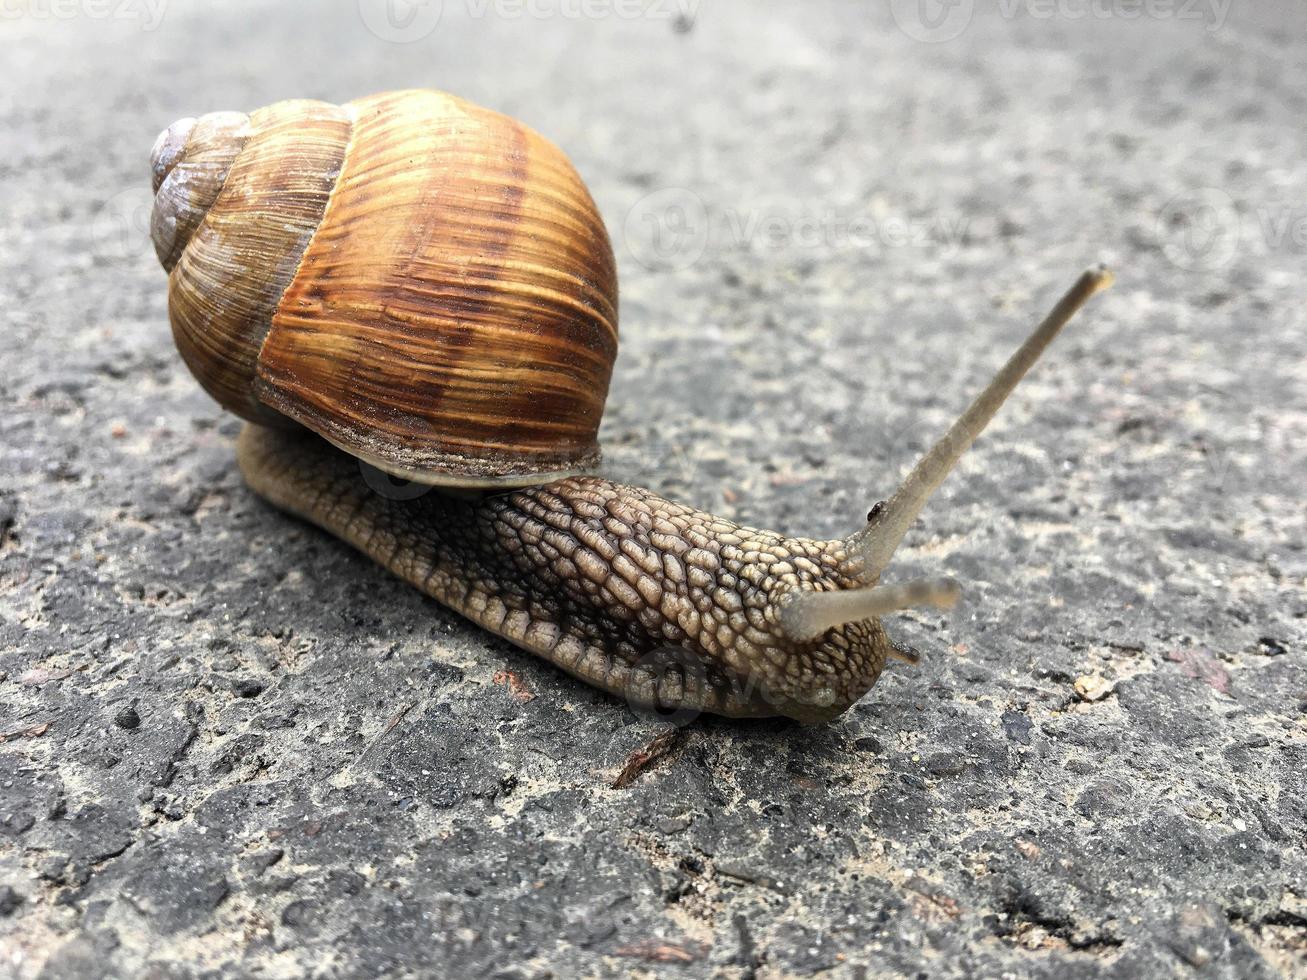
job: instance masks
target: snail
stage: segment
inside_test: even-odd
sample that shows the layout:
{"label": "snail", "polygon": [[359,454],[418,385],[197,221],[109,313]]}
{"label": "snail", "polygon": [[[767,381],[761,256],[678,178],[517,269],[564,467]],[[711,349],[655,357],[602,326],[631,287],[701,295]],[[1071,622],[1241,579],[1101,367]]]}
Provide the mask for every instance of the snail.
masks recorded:
{"label": "snail", "polygon": [[[950,579],[881,584],[881,575],[924,504],[1063,325],[1112,275],[1101,265],[1085,273],[892,495],[844,540],[812,540],[751,528],[592,474],[599,460],[597,433],[617,348],[617,284],[613,250],[594,202],[564,153],[521,123],[445,93],[415,90],[381,94],[340,105],[304,100],[280,102],[249,114],[222,112],[181,120],[163,132],[154,146],[152,238],[168,279],[169,318],[180,355],[208,394],[246,421],[236,445],[240,470],[253,491],[277,507],[319,525],[468,619],[602,690],[663,713],[704,711],[734,717],[787,716],[810,724],[836,718],[874,686],[890,657],[915,662],[915,654],[891,640],[880,617],[913,606],[949,607],[960,593]],[[369,467],[436,492],[377,494],[366,477]]]}

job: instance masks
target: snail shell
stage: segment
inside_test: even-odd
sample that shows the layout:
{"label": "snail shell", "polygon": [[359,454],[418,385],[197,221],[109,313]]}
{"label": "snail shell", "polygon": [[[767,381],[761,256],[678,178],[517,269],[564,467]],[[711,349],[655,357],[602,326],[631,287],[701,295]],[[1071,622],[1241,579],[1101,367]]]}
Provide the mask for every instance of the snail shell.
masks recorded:
{"label": "snail shell", "polygon": [[594,467],[600,458],[597,435],[617,348],[617,282],[612,247],[592,197],[559,148],[519,122],[442,92],[414,90],[377,95],[340,105],[302,99],[277,103],[249,114],[222,112],[179,121],[160,135],[151,157],[156,197],[151,230],[159,260],[169,272],[169,311],[176,345],[196,378],[219,403],[250,421],[277,426],[294,420],[386,472],[427,483],[470,486],[533,484]]}

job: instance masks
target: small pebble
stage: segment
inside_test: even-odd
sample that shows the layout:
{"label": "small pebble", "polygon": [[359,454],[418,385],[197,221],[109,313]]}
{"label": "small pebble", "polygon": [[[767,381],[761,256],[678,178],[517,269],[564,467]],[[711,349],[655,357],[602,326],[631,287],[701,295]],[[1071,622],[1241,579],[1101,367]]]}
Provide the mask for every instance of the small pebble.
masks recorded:
{"label": "small pebble", "polygon": [[114,721],[120,728],[131,730],[139,727],[141,723],[139,715],[134,706],[129,706],[120,710],[114,717]]}
{"label": "small pebble", "polygon": [[284,857],[284,850],[280,848],[271,848],[252,853],[242,858],[240,864],[242,873],[250,877],[257,877],[263,874],[266,870],[279,862]]}
{"label": "small pebble", "polygon": [[1084,702],[1096,702],[1102,700],[1114,691],[1116,684],[1097,675],[1082,675],[1075,680],[1074,685],[1076,693]]}
{"label": "small pebble", "polygon": [[294,928],[301,927],[312,923],[318,915],[317,906],[314,902],[307,900],[298,900],[292,902],[283,909],[281,920],[282,924]]}
{"label": "small pebble", "polygon": [[1005,711],[1001,717],[1003,730],[1009,739],[1023,745],[1031,745],[1030,733],[1032,726],[1031,720],[1021,712],[1013,711]]}
{"label": "small pebble", "polygon": [[232,686],[235,693],[242,698],[251,698],[256,697],[264,691],[264,685],[259,681],[253,678],[241,678],[234,681]]}
{"label": "small pebble", "polygon": [[673,817],[668,817],[660,819],[656,824],[660,832],[666,835],[676,834],[688,829],[691,823],[691,818],[687,813]]}
{"label": "small pebble", "polygon": [[941,752],[928,757],[925,763],[926,770],[933,776],[949,776],[958,775],[965,771],[971,763],[966,756],[958,752]]}
{"label": "small pebble", "polygon": [[1171,947],[1180,958],[1196,969],[1201,969],[1209,964],[1212,958],[1211,953],[1204,947],[1196,943],[1172,940]]}
{"label": "small pebble", "polygon": [[11,887],[7,886],[0,886],[0,918],[6,917],[12,914],[24,901],[23,896]]}

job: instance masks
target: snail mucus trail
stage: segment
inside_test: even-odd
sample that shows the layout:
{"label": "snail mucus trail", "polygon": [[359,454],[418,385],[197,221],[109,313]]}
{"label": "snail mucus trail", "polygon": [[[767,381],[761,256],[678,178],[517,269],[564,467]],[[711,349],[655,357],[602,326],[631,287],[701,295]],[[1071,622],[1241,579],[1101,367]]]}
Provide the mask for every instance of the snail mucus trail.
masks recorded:
{"label": "snail mucus trail", "polygon": [[[582,471],[597,462],[595,388],[600,411],[616,349],[616,285],[610,245],[587,191],[560,151],[516,121],[441,93],[403,91],[336,106],[313,102],[280,103],[252,114],[219,113],[174,124],[156,142],[154,240],[169,278],[170,317],[181,354],[208,392],[248,420],[237,442],[238,462],[247,484],[264,499],[329,531],[466,618],[606,692],[661,711],[825,721],[840,715],[874,685],[890,658],[916,660],[888,636],[879,617],[913,606],[951,607],[960,588],[948,579],[882,584],[880,577],[926,502],[1065,323],[1113,278],[1103,266],[1086,271],[866,525],[841,540],[813,540],[751,528]],[[481,488],[398,499],[370,489],[358,461],[437,488]],[[396,431],[397,422],[417,416],[417,431]]]}

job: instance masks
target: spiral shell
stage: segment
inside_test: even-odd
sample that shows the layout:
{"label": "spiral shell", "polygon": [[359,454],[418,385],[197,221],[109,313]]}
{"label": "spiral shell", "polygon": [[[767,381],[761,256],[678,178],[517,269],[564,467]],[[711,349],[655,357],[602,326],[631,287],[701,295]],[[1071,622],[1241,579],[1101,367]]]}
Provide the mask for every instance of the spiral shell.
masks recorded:
{"label": "spiral shell", "polygon": [[161,134],[151,158],[156,197],[151,229],[159,259],[169,274],[169,310],[176,344],[192,372],[215,400],[243,417],[266,424],[300,422],[361,459],[400,476],[435,484],[508,485],[538,482],[592,467],[599,461],[597,434],[617,345],[617,286],[611,245],[592,198],[560,149],[515,120],[437,91],[402,91],[337,105],[301,100],[278,103],[249,114],[217,113],[180,121]]}

